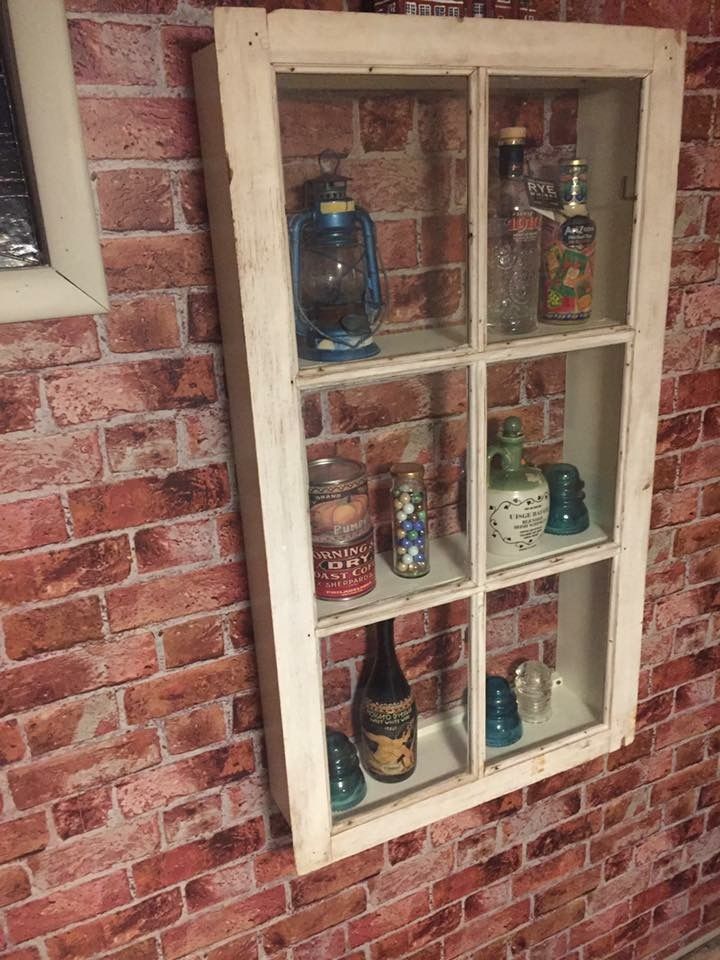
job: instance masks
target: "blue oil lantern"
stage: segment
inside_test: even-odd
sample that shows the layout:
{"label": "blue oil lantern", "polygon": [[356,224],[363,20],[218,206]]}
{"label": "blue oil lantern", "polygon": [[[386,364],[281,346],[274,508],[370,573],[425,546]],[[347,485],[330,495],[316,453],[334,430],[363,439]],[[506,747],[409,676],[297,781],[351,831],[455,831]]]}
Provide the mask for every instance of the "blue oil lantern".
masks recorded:
{"label": "blue oil lantern", "polygon": [[372,337],[379,324],[383,306],[373,220],[347,193],[348,178],[338,174],[339,155],[325,150],[319,157],[321,175],[305,183],[305,210],[292,216],[289,223],[294,307],[299,356],[304,359],[325,362],[365,359],[378,354],[379,348]]}

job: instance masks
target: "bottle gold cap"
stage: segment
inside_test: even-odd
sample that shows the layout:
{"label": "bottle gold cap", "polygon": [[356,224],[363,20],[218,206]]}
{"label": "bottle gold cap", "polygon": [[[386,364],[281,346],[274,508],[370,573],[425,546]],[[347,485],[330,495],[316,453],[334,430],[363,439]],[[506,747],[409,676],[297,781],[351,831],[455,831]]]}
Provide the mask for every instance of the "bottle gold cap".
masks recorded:
{"label": "bottle gold cap", "polygon": [[501,128],[499,134],[499,139],[500,143],[524,143],[527,136],[527,128],[523,126],[516,126]]}

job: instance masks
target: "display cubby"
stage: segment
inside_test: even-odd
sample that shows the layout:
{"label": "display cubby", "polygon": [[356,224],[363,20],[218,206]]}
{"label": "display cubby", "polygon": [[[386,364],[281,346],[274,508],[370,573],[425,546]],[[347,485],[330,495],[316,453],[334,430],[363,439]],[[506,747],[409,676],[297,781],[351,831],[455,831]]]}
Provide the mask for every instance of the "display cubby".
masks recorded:
{"label": "display cubby", "polygon": [[[683,78],[684,38],[673,31],[567,24],[404,17],[284,10],[219,9],[215,15],[215,43],[195,57],[197,96],[272,794],[292,829],[297,869],[306,872],[621,747],[634,737],[654,447],[671,245]],[[526,124],[532,174],[546,176],[548,164],[583,154],[589,163],[590,209],[598,230],[592,317],[585,324],[540,324],[530,334],[512,337],[487,325],[488,212],[497,162],[495,134],[507,125]],[[375,221],[390,297],[377,335],[378,355],[339,362],[298,358],[287,218],[299,209],[301,182],[317,172],[316,156],[327,147],[345,155],[339,168]],[[341,815],[331,813],[325,726],[356,736],[356,702],[372,655],[376,623],[396,620],[398,654],[419,700],[420,727],[417,771],[400,785],[370,783],[366,799]],[[513,414],[526,419],[528,459],[573,462],[584,480],[591,526],[572,536],[546,535],[523,557],[500,558],[486,550],[487,451],[501,418]],[[308,456],[352,456],[366,464],[378,556],[376,590],[352,601],[315,601],[308,501]],[[389,466],[399,460],[418,460],[428,472],[432,573],[414,580],[397,578],[387,565]],[[506,748],[485,747],[485,677],[491,672],[510,680],[519,661],[541,658],[563,678],[552,693],[553,715]]]}

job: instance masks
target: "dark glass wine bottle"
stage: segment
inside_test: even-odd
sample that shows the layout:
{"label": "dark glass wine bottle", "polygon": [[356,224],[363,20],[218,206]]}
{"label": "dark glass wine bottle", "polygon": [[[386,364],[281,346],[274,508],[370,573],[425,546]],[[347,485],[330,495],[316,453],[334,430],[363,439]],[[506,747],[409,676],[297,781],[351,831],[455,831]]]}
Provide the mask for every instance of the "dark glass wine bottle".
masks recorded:
{"label": "dark glass wine bottle", "polygon": [[361,715],[361,754],[364,766],[368,773],[376,779],[385,782],[398,782],[407,779],[415,771],[417,756],[417,709],[413,693],[397,659],[393,637],[393,620],[387,620],[377,624],[377,648],[375,660],[362,698]]}

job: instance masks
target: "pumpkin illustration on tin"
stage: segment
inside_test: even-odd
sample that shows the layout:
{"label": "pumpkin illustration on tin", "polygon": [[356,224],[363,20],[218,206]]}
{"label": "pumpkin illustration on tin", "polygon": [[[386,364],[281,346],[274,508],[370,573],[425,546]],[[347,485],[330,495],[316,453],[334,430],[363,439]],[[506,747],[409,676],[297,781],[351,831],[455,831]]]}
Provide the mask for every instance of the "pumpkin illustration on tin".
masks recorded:
{"label": "pumpkin illustration on tin", "polygon": [[310,510],[311,527],[313,536],[345,541],[359,537],[366,533],[370,525],[368,507],[368,495],[363,493],[356,493],[345,496],[341,499],[331,500],[315,504]]}

